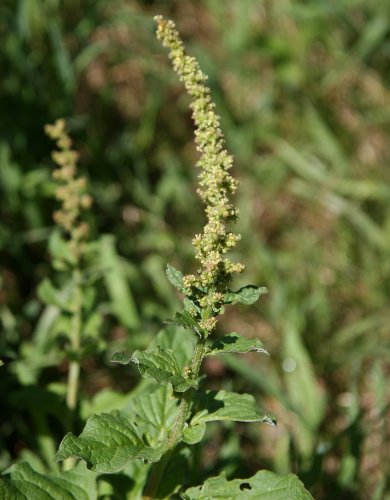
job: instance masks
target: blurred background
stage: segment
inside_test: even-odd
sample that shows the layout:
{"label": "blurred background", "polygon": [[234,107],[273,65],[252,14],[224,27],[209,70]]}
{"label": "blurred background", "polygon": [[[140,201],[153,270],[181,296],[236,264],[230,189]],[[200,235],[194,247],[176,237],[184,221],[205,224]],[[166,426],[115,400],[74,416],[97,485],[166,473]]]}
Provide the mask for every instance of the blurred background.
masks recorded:
{"label": "blurred background", "polygon": [[202,467],[205,476],[222,467],[232,477],[245,477],[261,468],[297,473],[317,499],[389,499],[390,453],[389,393],[390,191],[390,3],[386,0],[327,0],[196,0],[2,0],[0,4],[0,191],[1,195],[0,244],[0,339],[2,412],[0,427],[0,467],[2,471],[16,460],[27,459],[42,471],[57,467],[50,460],[66,429],[62,391],[68,367],[53,319],[53,307],[43,305],[35,290],[44,277],[53,276],[46,244],[53,227],[52,143],[44,136],[43,125],[64,116],[80,155],[80,172],[87,177],[95,203],[88,219],[108,273],[99,287],[96,345],[83,361],[81,422],[89,413],[108,408],[102,396],[128,392],[138,381],[137,373],[129,380],[109,364],[109,354],[119,346],[130,350],[145,347],[180,303],[164,274],[167,262],[186,272],[194,269],[191,239],[205,222],[196,194],[196,157],[188,99],[154,35],[153,15],[164,14],[174,19],[190,53],[198,58],[209,80],[230,151],[235,155],[234,175],[241,181],[237,201],[242,215],[236,230],[243,235],[235,254],[247,267],[234,286],[250,283],[269,287],[269,294],[253,307],[228,309],[221,322],[221,332],[233,331],[262,340],[271,356],[230,357],[204,364],[212,385],[254,394],[262,407],[278,417],[278,429],[257,425],[211,427],[203,450]]}

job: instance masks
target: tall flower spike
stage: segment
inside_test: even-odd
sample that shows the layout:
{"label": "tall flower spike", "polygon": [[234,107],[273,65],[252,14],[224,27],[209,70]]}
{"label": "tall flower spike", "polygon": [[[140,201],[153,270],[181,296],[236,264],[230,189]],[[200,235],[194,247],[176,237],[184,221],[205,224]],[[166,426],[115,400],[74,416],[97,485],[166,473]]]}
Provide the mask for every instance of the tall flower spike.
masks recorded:
{"label": "tall flower spike", "polygon": [[[186,53],[182,42],[173,22],[160,16],[156,16],[158,38],[168,50],[175,71],[179,76],[192,100],[190,105],[195,126],[195,143],[200,155],[197,166],[201,168],[198,193],[204,202],[207,221],[202,233],[195,236],[193,243],[200,266],[195,275],[188,275],[183,278],[189,296],[195,296],[203,307],[218,309],[233,273],[243,272],[244,264],[234,263],[224,256],[230,249],[234,248],[241,236],[228,230],[228,223],[236,221],[238,216],[238,210],[230,201],[237,188],[238,183],[229,173],[234,158],[226,152],[224,139],[220,126],[220,118],[216,113],[210,90],[205,84],[207,77],[201,70],[197,61]],[[209,318],[209,324],[204,329],[211,331],[215,325],[214,318]]]}

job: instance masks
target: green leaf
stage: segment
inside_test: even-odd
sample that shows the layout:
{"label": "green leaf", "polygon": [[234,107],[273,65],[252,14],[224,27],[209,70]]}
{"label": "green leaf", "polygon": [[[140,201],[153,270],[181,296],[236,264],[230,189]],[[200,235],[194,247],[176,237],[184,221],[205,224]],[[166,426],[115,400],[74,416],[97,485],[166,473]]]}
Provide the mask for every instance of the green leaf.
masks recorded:
{"label": "green leaf", "polygon": [[82,338],[90,337],[99,340],[100,329],[102,325],[103,321],[103,317],[100,311],[94,311],[89,313],[84,322],[82,332]]}
{"label": "green leaf", "polygon": [[266,415],[258,410],[254,397],[248,394],[239,394],[222,390],[220,391],[207,391],[200,394],[196,407],[197,411],[190,423],[193,426],[205,422],[222,420],[246,422],[255,422],[259,421],[276,426],[276,422],[274,418]]}
{"label": "green leaf", "polygon": [[201,337],[203,336],[202,331],[197,321],[188,311],[184,310],[183,312],[177,312],[173,320],[167,320],[166,323],[171,324],[182,327],[189,330],[194,331]]}
{"label": "green leaf", "polygon": [[58,307],[62,310],[71,311],[71,308],[67,304],[67,302],[64,297],[64,293],[60,290],[56,289],[52,283],[49,279],[45,278],[39,285],[37,291],[39,298],[45,303],[49,305],[54,305]]}
{"label": "green leaf", "polygon": [[175,353],[175,357],[181,373],[183,373],[184,367],[189,365],[191,361],[196,339],[191,335],[183,335],[182,329],[175,326],[167,326],[163,329],[162,329],[152,341],[150,347],[151,348],[158,346],[164,349],[170,349]]}
{"label": "green leaf", "polygon": [[124,352],[114,353],[111,361],[123,364],[127,364],[131,363],[137,365],[142,376],[146,378],[153,378],[159,383],[163,383],[170,382],[176,392],[185,392],[191,387],[197,387],[197,382],[193,380],[184,377],[180,372],[177,361],[171,349],[162,349],[159,345],[155,349],[143,351],[138,350],[134,352],[132,356],[126,355]]}
{"label": "green leaf", "polygon": [[188,444],[192,445],[197,443],[201,441],[203,439],[206,429],[206,422],[205,424],[204,422],[197,425],[191,426],[193,425],[186,427],[183,433],[183,441]]}
{"label": "green leaf", "polygon": [[131,361],[131,357],[127,354],[125,352],[121,351],[122,352],[116,352],[112,355],[111,360],[112,362],[119,363],[125,365],[129,364]]}
{"label": "green leaf", "polygon": [[[194,458],[191,453],[193,450],[188,446],[179,446],[175,448],[164,473],[163,479],[160,483],[157,493],[154,498],[169,500],[180,498],[178,492],[178,491],[183,489],[183,481],[187,482],[190,477],[194,474]],[[134,498],[134,500],[139,500],[138,498]]]}
{"label": "green leaf", "polygon": [[118,393],[110,389],[105,389],[101,391],[94,397],[92,402],[87,403],[83,402],[83,408],[82,417],[86,419],[94,413],[107,412],[120,408],[120,412],[130,423],[135,425],[138,435],[142,436],[142,440],[151,446],[156,447],[167,439],[170,430],[176,417],[178,410],[178,399],[174,397],[172,388],[170,384],[166,384],[159,386],[150,384],[140,389],[140,384],[136,389],[141,391],[134,396],[134,391],[126,394]]}
{"label": "green leaf", "polygon": [[60,301],[58,297],[58,290],[56,290],[50,280],[46,278],[38,285],[37,292],[39,298],[45,303],[51,305],[55,305],[61,307]]}
{"label": "green leaf", "polygon": [[268,354],[268,353],[264,348],[262,343],[258,338],[251,339],[245,338],[234,332],[232,332],[223,336],[214,343],[207,354],[209,356],[221,354],[240,353],[246,353],[254,351],[256,352]]}
{"label": "green leaf", "polygon": [[105,283],[111,300],[112,308],[113,312],[121,322],[125,326],[130,329],[134,329],[138,327],[140,322],[139,316],[130,285],[127,278],[126,271],[125,262],[118,254],[116,249],[115,240],[112,235],[103,235],[100,240],[99,251],[100,261],[99,263],[101,268],[106,269],[104,276]]}
{"label": "green leaf", "polygon": [[326,407],[326,403],[325,396],[321,388],[317,379],[316,372],[313,362],[303,340],[299,323],[299,311],[293,308],[292,310],[286,311],[285,326],[282,331],[284,336],[283,349],[282,353],[284,358],[283,365],[285,386],[286,392],[292,405],[300,410],[299,419],[297,419],[293,430],[294,440],[301,456],[307,457],[311,456],[316,445],[317,433],[317,429],[325,417]]}
{"label": "green leaf", "polygon": [[198,314],[200,315],[202,311],[202,308],[198,305],[196,301],[192,300],[187,297],[184,297],[183,302],[183,303],[185,310],[189,312],[194,311]]}
{"label": "green leaf", "polygon": [[267,500],[313,500],[313,498],[305,488],[303,484],[298,477],[293,474],[282,476],[269,471],[258,471],[252,478],[246,479],[241,479],[227,480],[224,473],[216,477],[210,478],[201,486],[188,488],[182,495],[182,498],[186,500],[244,500],[248,499]]}
{"label": "green leaf", "polygon": [[[174,398],[172,389],[169,384],[156,387],[154,390],[142,393],[133,399],[126,412],[132,417],[140,430],[142,430],[143,437],[154,447],[156,447],[168,438],[168,435],[173,425],[178,412],[178,400]],[[134,413],[136,416],[134,419]]]}
{"label": "green leaf", "polygon": [[254,303],[258,300],[260,296],[268,293],[267,287],[257,287],[253,285],[248,285],[241,288],[237,292],[230,291],[226,293],[223,302],[226,304],[232,304],[239,303],[247,305],[250,305]]}
{"label": "green leaf", "polygon": [[132,399],[134,397],[132,392],[128,392],[127,394],[121,393],[109,388],[103,388],[90,399],[84,399],[80,401],[80,416],[82,420],[86,420],[94,414],[116,410],[122,411],[122,410]]}
{"label": "green leaf", "polygon": [[153,462],[158,461],[162,453],[162,446],[155,448],[147,446],[139,436],[137,427],[117,411],[93,416],[89,418],[83,431],[78,438],[72,433],[67,434],[62,441],[56,456],[56,461],[62,461],[67,458],[76,456],[84,460],[89,468],[96,471],[109,473],[119,471],[130,459],[141,459],[147,462]]}
{"label": "green leaf", "polygon": [[73,470],[54,474],[41,474],[37,472],[27,463],[20,463],[13,466],[9,469],[9,474],[2,476],[0,480],[0,498],[20,500],[94,500],[97,498],[96,477],[93,473],[87,470],[85,464],[79,463]]}
{"label": "green leaf", "polygon": [[172,285],[182,293],[185,294],[185,289],[183,281],[183,276],[181,272],[172,266],[168,264],[166,270],[166,274],[169,281]]}
{"label": "green leaf", "polygon": [[60,270],[66,268],[65,263],[73,267],[76,263],[76,258],[74,253],[73,253],[69,244],[62,236],[59,230],[54,230],[51,234],[48,244],[49,251],[53,260],[54,267]]}

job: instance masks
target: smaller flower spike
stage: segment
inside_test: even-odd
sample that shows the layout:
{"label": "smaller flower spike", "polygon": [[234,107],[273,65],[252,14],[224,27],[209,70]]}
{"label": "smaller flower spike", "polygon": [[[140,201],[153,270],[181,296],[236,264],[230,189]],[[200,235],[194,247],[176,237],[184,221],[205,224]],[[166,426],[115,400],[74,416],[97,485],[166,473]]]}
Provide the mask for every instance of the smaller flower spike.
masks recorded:
{"label": "smaller flower spike", "polygon": [[87,180],[83,177],[77,177],[77,169],[78,153],[71,149],[72,142],[66,130],[66,122],[62,119],[58,119],[54,124],[45,126],[45,132],[51,139],[55,140],[59,151],[52,152],[52,158],[58,167],[53,172],[53,178],[59,183],[55,193],[55,197],[61,204],[61,208],[54,213],[54,221],[68,234],[70,241],[72,250],[78,260],[82,252],[83,242],[88,236],[89,228],[86,222],[81,221],[81,214],[82,210],[90,207],[92,203],[92,198],[87,192]]}
{"label": "smaller flower spike", "polygon": [[[219,311],[223,296],[234,273],[243,272],[244,264],[231,262],[225,255],[230,249],[234,248],[241,236],[228,230],[228,224],[237,220],[238,210],[231,201],[231,197],[235,193],[238,183],[229,173],[234,158],[226,151],[224,138],[220,126],[220,118],[216,113],[210,90],[205,84],[207,77],[201,70],[197,61],[186,53],[182,42],[173,22],[156,15],[157,29],[157,37],[170,52],[169,56],[175,71],[179,76],[192,100],[190,105],[195,126],[195,143],[200,156],[197,166],[201,168],[198,193],[204,202],[207,221],[202,233],[195,236],[193,240],[196,258],[201,263],[196,275],[186,275],[183,280],[188,296],[201,300],[202,305],[207,305],[210,311]],[[215,328],[215,321],[210,319],[204,326],[209,332]]]}

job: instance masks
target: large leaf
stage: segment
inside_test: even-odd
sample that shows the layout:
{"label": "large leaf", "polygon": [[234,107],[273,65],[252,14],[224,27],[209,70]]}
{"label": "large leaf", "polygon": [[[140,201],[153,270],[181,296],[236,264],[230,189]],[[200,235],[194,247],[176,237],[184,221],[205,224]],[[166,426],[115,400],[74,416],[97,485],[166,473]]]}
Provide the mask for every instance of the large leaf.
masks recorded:
{"label": "large leaf", "polygon": [[269,471],[260,471],[251,478],[247,479],[241,479],[227,480],[224,474],[209,479],[201,486],[188,488],[182,495],[182,498],[186,500],[244,500],[248,499],[269,500],[313,500],[311,496],[297,476],[290,474],[281,476]]}
{"label": "large leaf", "polygon": [[259,421],[270,424],[276,425],[275,418],[266,415],[257,408],[256,402],[253,396],[246,394],[239,394],[222,390],[220,391],[210,391],[200,394],[196,406],[197,411],[191,421],[191,427],[206,422],[224,420],[246,422],[255,422]]}
{"label": "large leaf", "polygon": [[149,444],[156,447],[163,441],[168,438],[168,435],[173,425],[178,412],[178,406],[177,399],[173,397],[172,388],[168,383],[158,387],[154,390],[143,393],[134,398],[129,408],[129,412],[136,415],[134,419]]}
{"label": "large leaf", "polygon": [[185,294],[185,289],[183,281],[183,277],[182,273],[171,265],[168,264],[166,270],[166,274],[169,281],[172,285],[182,293]]}
{"label": "large leaf", "polygon": [[62,473],[50,474],[41,474],[37,472],[27,463],[22,463],[12,466],[8,474],[1,477],[0,482],[0,498],[6,499],[25,500],[93,500],[97,498],[96,479],[95,474],[87,470],[85,464],[79,463],[74,469]]}
{"label": "large leaf", "polygon": [[78,438],[72,433],[67,434],[62,441],[56,456],[56,461],[62,461],[67,458],[75,456],[86,461],[88,468],[101,472],[115,472],[123,468],[127,461],[135,458],[150,462],[158,461],[162,452],[162,446],[155,448],[147,447],[140,437],[136,426],[118,412],[95,415],[89,418],[83,431]]}
{"label": "large leaf", "polygon": [[175,391],[180,392],[184,392],[191,387],[197,387],[197,382],[181,375],[179,367],[173,352],[171,349],[162,349],[159,345],[155,349],[142,351],[136,350],[131,357],[123,352],[114,353],[111,361],[123,364],[127,364],[131,363],[137,365],[142,376],[146,378],[153,378],[159,383],[171,383]]}
{"label": "large leaf", "polygon": [[227,292],[224,297],[224,303],[229,304],[242,303],[240,304],[250,305],[254,303],[258,300],[260,296],[268,293],[267,287],[257,287],[253,285],[247,285],[235,292],[231,291]]}
{"label": "large leaf", "polygon": [[234,353],[247,353],[252,351],[269,354],[264,348],[262,343],[258,338],[251,339],[245,338],[234,332],[232,332],[223,336],[215,342],[207,353],[207,355],[227,354]]}

